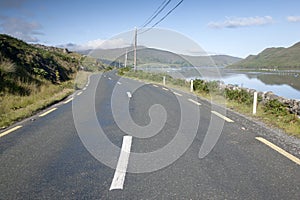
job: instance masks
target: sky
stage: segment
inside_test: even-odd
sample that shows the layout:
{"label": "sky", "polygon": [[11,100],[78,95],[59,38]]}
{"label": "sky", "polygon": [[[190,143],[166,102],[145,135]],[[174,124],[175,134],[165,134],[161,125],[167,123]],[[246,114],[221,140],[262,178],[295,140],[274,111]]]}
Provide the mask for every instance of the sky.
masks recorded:
{"label": "sky", "polygon": [[[225,54],[244,58],[251,54],[256,54],[269,47],[288,47],[300,41],[300,0],[295,0],[183,0],[183,2],[160,23],[155,27],[174,31],[183,35],[196,43],[209,54]],[[106,1],[100,0],[59,0],[0,0],[0,33],[8,34],[30,43],[38,43],[53,46],[65,46],[81,48],[90,48],[112,38],[121,33],[133,31],[135,27],[140,28],[163,2],[169,2],[165,0],[110,0]],[[165,8],[148,26],[152,26],[177,4],[181,0],[171,0]],[[121,45],[117,40],[108,44],[112,48]]]}

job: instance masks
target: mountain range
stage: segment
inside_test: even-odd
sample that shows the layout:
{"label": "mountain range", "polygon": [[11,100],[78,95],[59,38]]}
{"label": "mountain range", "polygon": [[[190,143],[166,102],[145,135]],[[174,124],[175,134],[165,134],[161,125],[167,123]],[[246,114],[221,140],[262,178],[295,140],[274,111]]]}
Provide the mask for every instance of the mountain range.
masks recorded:
{"label": "mountain range", "polygon": [[[199,56],[193,56],[177,54],[167,51],[159,49],[152,48],[148,48],[143,46],[137,46],[137,65],[141,67],[145,66],[158,67],[170,67],[197,66],[197,67],[206,66],[204,67],[220,66],[224,67],[232,64],[237,62],[241,60],[241,58],[234,57],[226,55]],[[126,48],[104,49],[99,49],[82,51],[78,51],[79,53],[97,58],[98,58],[105,63],[109,62],[120,63],[124,64],[126,51],[127,51],[127,63],[132,66],[133,60],[133,47],[128,47]]]}
{"label": "mountain range", "polygon": [[300,41],[292,46],[287,48],[280,47],[278,48],[267,48],[257,55],[251,55],[244,59],[229,66],[227,67],[232,68],[244,68],[259,69],[263,68],[272,69],[300,69]]}

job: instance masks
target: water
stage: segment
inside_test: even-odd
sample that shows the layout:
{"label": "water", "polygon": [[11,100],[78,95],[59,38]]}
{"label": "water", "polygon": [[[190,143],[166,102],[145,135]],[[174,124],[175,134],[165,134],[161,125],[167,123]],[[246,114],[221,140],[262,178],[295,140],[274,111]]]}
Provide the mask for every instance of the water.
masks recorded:
{"label": "water", "polygon": [[[286,71],[234,71],[222,68],[205,68],[197,68],[197,70],[189,68],[171,69],[172,68],[163,69],[163,71],[168,73],[174,77],[178,78],[193,79],[199,78],[207,80],[215,80],[224,82],[226,84],[231,84],[247,88],[254,89],[258,91],[265,92],[271,91],[276,95],[291,99],[295,99],[300,100],[300,70]],[[201,76],[199,73],[200,70]]]}
{"label": "water", "polygon": [[[248,76],[245,74],[235,74],[233,75],[221,78],[220,80],[226,84],[231,84],[236,85],[247,88],[255,89],[255,90],[264,92],[271,91],[275,94],[286,98],[295,99],[300,99],[300,90],[292,87],[293,83],[289,82],[289,78],[291,78],[287,76],[277,75],[271,75],[279,78],[277,79],[282,79],[282,83],[276,83],[264,82],[263,83],[264,79],[268,80],[268,74],[262,74],[265,76],[263,80],[258,75],[257,78],[252,78]],[[298,81],[300,82],[300,78]]]}

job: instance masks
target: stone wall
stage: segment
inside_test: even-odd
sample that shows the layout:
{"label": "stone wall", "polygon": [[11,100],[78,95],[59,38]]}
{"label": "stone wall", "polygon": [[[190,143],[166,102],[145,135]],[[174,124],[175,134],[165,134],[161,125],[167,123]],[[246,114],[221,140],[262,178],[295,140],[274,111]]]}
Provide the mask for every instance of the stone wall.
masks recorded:
{"label": "stone wall", "polygon": [[258,92],[258,97],[259,95],[262,99],[262,103],[266,103],[268,101],[276,99],[284,105],[285,105],[289,112],[296,114],[299,116],[300,116],[300,100],[291,99],[287,99],[276,95],[272,92],[260,92],[253,89],[246,88],[242,88],[234,85],[227,85],[220,83],[220,89],[224,89],[226,88],[232,90],[239,90],[243,89],[247,91],[248,93],[253,94],[255,93],[253,92]]}

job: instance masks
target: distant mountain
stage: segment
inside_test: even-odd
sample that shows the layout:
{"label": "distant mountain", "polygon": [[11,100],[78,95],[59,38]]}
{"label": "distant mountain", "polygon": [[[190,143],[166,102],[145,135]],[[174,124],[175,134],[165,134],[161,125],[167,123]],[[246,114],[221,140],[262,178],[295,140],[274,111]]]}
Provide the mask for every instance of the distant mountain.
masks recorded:
{"label": "distant mountain", "polygon": [[265,68],[270,68],[285,69],[289,68],[293,69],[297,68],[298,70],[300,67],[300,42],[288,48],[278,47],[280,48],[268,48],[263,51],[257,55],[251,55],[249,56],[245,59],[233,64],[227,67],[232,68]]}
{"label": "distant mountain", "polygon": [[[240,58],[224,55],[202,56],[192,56],[176,54],[168,51],[153,48],[149,48],[142,46],[137,46],[137,64],[140,66],[154,66],[152,67],[159,66],[161,67],[166,66],[179,67],[186,66],[203,66],[207,67],[216,66],[226,66],[232,64],[241,60]],[[105,49],[100,49],[81,51],[77,51],[82,54],[91,56],[99,59],[103,62],[107,63],[107,61],[124,63],[126,51],[128,52],[127,59],[128,57],[128,63],[132,65],[133,59],[133,46],[127,48]]]}

